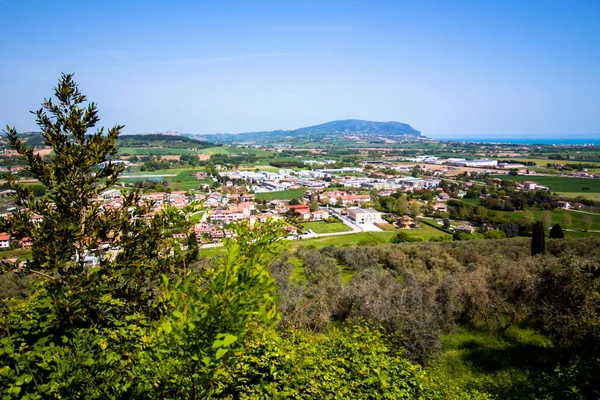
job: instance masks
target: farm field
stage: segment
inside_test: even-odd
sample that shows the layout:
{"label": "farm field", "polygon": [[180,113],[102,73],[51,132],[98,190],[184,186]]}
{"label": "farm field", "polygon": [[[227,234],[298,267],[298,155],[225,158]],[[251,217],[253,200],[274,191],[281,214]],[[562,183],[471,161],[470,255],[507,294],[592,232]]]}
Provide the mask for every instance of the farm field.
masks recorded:
{"label": "farm field", "polygon": [[148,148],[126,147],[121,147],[117,150],[119,155],[182,155],[199,154],[198,151],[184,149],[172,148]]}
{"label": "farm field", "polygon": [[[600,214],[596,214],[567,210],[560,210],[556,209],[552,211],[552,224],[558,223],[560,224],[562,220],[564,214],[567,213],[571,216],[572,224],[568,229],[582,229],[582,220],[584,216],[589,215],[592,219],[592,225],[591,230],[600,230]],[[522,219],[524,213],[520,211],[515,211],[513,212],[502,212],[506,215],[515,218]],[[535,220],[540,220],[544,211],[534,211],[533,214]]]}
{"label": "farm field", "polygon": [[251,154],[261,156],[267,156],[273,154],[269,152],[264,150],[246,148],[228,147],[224,147],[218,146],[220,147],[210,147],[202,150],[198,153],[211,155],[218,154]]}
{"label": "farm field", "polygon": [[268,201],[277,199],[278,200],[289,200],[302,197],[306,191],[306,189],[295,189],[293,190],[289,190],[276,192],[256,193],[256,200],[266,200]]}
{"label": "farm field", "polygon": [[496,175],[491,175],[491,177],[513,180],[518,182],[522,182],[527,180],[535,182],[540,185],[548,187],[551,191],[573,197],[580,195],[584,195],[587,197],[598,199],[600,195],[600,179],[588,178],[563,177],[559,176],[528,176],[520,175],[516,176]]}
{"label": "farm field", "polygon": [[329,223],[320,221],[322,222],[310,222],[302,223],[305,231],[309,230],[309,229],[318,234],[344,232],[351,231],[351,228],[341,222]]}

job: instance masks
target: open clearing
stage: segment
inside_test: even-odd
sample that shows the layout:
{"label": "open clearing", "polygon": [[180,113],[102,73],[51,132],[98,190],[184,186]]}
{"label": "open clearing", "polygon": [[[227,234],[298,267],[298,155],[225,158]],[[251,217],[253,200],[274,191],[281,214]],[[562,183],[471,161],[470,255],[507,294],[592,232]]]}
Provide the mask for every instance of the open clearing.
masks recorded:
{"label": "open clearing", "polygon": [[577,195],[593,196],[596,200],[600,194],[600,179],[590,178],[580,178],[572,177],[552,176],[520,175],[516,176],[496,175],[490,175],[494,177],[507,180],[513,180],[517,182],[530,181],[536,182],[539,185],[548,187],[551,191],[574,197]]}
{"label": "open clearing", "polygon": [[309,230],[309,229],[318,234],[331,233],[344,232],[351,231],[351,228],[345,224],[341,222],[332,223],[322,222],[308,222],[302,223],[305,231]]}

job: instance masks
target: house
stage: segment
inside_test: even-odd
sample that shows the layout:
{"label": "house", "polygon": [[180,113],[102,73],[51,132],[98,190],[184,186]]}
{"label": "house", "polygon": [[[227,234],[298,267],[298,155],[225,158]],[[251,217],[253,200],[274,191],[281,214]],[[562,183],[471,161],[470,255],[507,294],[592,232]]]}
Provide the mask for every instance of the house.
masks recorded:
{"label": "house", "polygon": [[244,194],[241,194],[240,197],[240,202],[254,202],[256,199],[256,195],[252,193],[248,193]]}
{"label": "house", "polygon": [[146,201],[147,200],[153,202],[157,205],[161,205],[164,203],[165,197],[165,193],[157,192],[154,192],[150,193],[144,197]]}
{"label": "house", "polygon": [[225,223],[229,223],[242,220],[245,218],[244,212],[238,209],[232,210],[217,209],[211,212],[209,219],[212,221],[221,221]]}
{"label": "house", "polygon": [[10,239],[11,239],[9,234],[5,232],[1,232],[3,233],[0,233],[0,249],[6,249],[10,248]]}
{"label": "house", "polygon": [[371,201],[371,196],[369,195],[343,195],[339,197],[339,198],[344,206],[349,206],[349,205],[366,203]]}
{"label": "house", "polygon": [[407,229],[415,227],[415,225],[414,221],[411,217],[407,216],[402,216],[398,224],[401,229]]}
{"label": "house", "polygon": [[470,233],[473,233],[475,230],[476,229],[472,226],[464,224],[463,224],[455,227],[455,231],[466,231]]}
{"label": "house", "polygon": [[531,181],[524,181],[523,183],[523,187],[528,190],[535,190],[537,186],[537,185],[535,182]]}
{"label": "house", "polygon": [[27,237],[24,237],[21,241],[21,247],[24,249],[31,248],[32,246],[32,240]]}
{"label": "house", "polygon": [[443,213],[448,212],[448,209],[447,204],[443,203],[437,203],[432,206],[434,212],[438,212]]}
{"label": "house", "polygon": [[350,208],[348,211],[348,216],[354,221],[358,224],[373,223],[382,223],[382,213],[372,209]]}
{"label": "house", "polygon": [[448,193],[443,192],[438,195],[438,200],[442,201],[446,201],[450,199],[450,197]]}
{"label": "house", "polygon": [[559,208],[567,210],[574,208],[569,202],[563,201],[558,201],[557,203]]}
{"label": "house", "polygon": [[311,219],[311,214],[309,206],[305,204],[302,204],[298,205],[288,205],[288,211],[292,211],[295,213],[299,214],[301,219],[307,220]]}
{"label": "house", "polygon": [[311,219],[314,221],[321,221],[325,219],[329,218],[329,212],[325,210],[318,210],[311,213]]}

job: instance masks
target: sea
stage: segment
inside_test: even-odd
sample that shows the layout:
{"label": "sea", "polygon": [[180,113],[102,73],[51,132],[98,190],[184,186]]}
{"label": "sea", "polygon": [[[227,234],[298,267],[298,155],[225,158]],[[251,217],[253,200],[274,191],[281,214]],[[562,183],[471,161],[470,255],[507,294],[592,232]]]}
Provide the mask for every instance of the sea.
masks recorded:
{"label": "sea", "polygon": [[450,141],[459,141],[472,142],[493,143],[520,144],[526,144],[531,145],[535,144],[552,145],[560,146],[561,145],[589,145],[600,146],[600,134],[596,135],[578,135],[566,135],[559,137],[540,137],[536,136],[524,137],[446,137],[440,137],[439,140]]}

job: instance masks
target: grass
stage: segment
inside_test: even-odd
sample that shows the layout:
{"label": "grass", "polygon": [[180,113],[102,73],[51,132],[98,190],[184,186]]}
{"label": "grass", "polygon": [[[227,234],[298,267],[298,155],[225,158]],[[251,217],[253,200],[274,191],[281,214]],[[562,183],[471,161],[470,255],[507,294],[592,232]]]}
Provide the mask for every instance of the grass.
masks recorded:
{"label": "grass", "polygon": [[[120,147],[117,152],[121,155],[181,155],[198,154],[198,152],[196,151],[178,148],[149,148],[127,147]],[[189,147],[194,147],[192,143]]]}
{"label": "grass", "polygon": [[256,193],[256,200],[265,200],[269,201],[274,200],[291,200],[295,198],[301,198],[307,190],[305,189],[295,189],[291,190],[288,190],[276,192]]}
{"label": "grass", "polygon": [[202,149],[199,153],[212,155],[217,154],[251,154],[259,156],[268,156],[274,154],[267,151],[256,149],[247,148],[227,147],[209,147],[211,148]]}
{"label": "grass", "polygon": [[471,325],[466,327],[460,327],[454,332],[442,336],[443,351],[438,365],[444,377],[450,382],[459,386],[474,388],[494,394],[501,398],[536,398],[537,386],[531,382],[542,377],[543,373],[552,371],[556,364],[552,360],[555,353],[552,348],[550,340],[531,328],[514,326],[510,328],[503,334],[496,333],[488,330],[484,327]]}
{"label": "grass", "polygon": [[464,203],[468,204],[472,206],[479,206],[480,204],[480,199],[478,198],[464,198],[464,197],[460,200]]}
{"label": "grass", "polygon": [[325,247],[331,245],[338,246],[359,245],[388,243],[395,234],[394,232],[359,232],[361,233],[333,236],[323,237],[293,241],[291,247],[293,248],[313,246],[317,248]]}
{"label": "grass", "polygon": [[20,261],[26,260],[31,258],[31,249],[24,249],[20,248],[22,249],[17,249],[2,251],[0,251],[0,259],[5,259],[16,258]]}
{"label": "grass", "polygon": [[[552,224],[560,223],[564,230],[565,227],[562,224],[562,219],[564,214],[570,214],[572,222],[568,229],[582,229],[582,220],[584,216],[589,215],[592,219],[592,225],[591,230],[600,230],[600,214],[595,214],[566,210],[556,209],[552,211]],[[513,218],[520,219],[524,218],[524,213],[519,211],[513,212],[504,212],[504,214]],[[535,211],[533,214],[535,220],[541,220],[544,211]]]}
{"label": "grass", "polygon": [[351,228],[341,222],[329,223],[321,221],[319,222],[312,222],[302,223],[305,231],[311,229],[315,233],[319,234],[330,233],[344,232],[351,231]]}
{"label": "grass", "polygon": [[[526,176],[520,175],[516,176],[498,175],[492,175],[490,176],[508,180],[513,180],[517,182],[529,181],[533,181],[540,185],[548,187],[551,191],[573,197],[582,194],[596,198],[600,195],[600,179],[588,178],[563,177],[559,176]],[[582,189],[586,187],[589,189]]]}
{"label": "grass", "polygon": [[395,231],[398,229],[393,225],[389,223],[385,222],[387,223],[382,223],[374,224],[378,227],[384,231],[389,231],[387,232]]}
{"label": "grass", "polygon": [[290,279],[297,282],[305,282],[306,280],[304,263],[301,259],[295,256],[292,256],[288,258],[289,262],[294,265],[294,268],[291,275]]}

